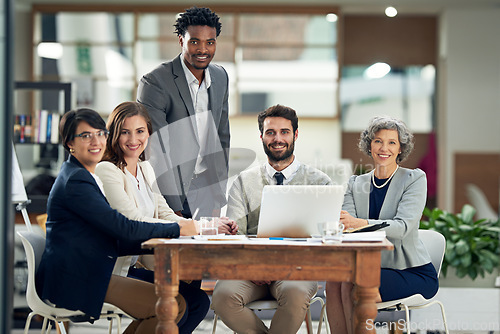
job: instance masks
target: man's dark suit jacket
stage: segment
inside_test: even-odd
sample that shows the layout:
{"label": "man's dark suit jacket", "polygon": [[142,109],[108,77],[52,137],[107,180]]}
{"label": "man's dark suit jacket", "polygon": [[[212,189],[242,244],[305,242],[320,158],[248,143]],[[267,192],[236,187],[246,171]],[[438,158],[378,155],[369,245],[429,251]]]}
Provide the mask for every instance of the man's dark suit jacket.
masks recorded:
{"label": "man's dark suit jacket", "polygon": [[47,300],[59,307],[83,311],[89,317],[82,320],[91,320],[99,317],[114,265],[118,256],[144,253],[140,247],[141,242],[156,237],[174,238],[179,236],[180,230],[178,224],[154,224],[130,220],[110,207],[91,174],[84,168],[76,158],[70,155],[64,164],[50,192],[47,207],[48,219],[46,224],[47,232],[45,250],[36,276],[37,290],[43,301]]}
{"label": "man's dark suit jacket", "polygon": [[[181,62],[181,54],[172,60],[161,64],[155,69],[141,78],[138,88],[137,101],[146,107],[152,120],[153,128],[162,148],[164,161],[158,161],[160,157],[154,157],[158,162],[153,161],[152,165],[158,180],[158,185],[168,204],[175,211],[181,211],[194,174],[196,160],[200,147],[197,137],[196,130],[191,122],[185,122],[187,117],[194,118],[195,112],[189,89]],[[211,85],[208,90],[209,96],[209,107],[211,111],[221,150],[204,158],[208,166],[209,178],[214,185],[214,197],[215,205],[223,206],[226,202],[225,196],[228,167],[228,152],[230,144],[230,131],[228,117],[228,76],[223,67],[210,63],[209,68],[211,79]],[[175,130],[171,125],[175,122],[180,125]],[[152,139],[149,145],[154,145],[156,139]],[[169,130],[163,132],[158,130],[166,129],[167,125]]]}

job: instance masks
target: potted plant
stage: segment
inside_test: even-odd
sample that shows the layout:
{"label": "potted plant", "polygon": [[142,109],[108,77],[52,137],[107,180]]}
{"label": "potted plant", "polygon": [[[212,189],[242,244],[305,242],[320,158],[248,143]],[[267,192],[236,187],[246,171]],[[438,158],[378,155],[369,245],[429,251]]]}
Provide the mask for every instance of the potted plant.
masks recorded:
{"label": "potted plant", "polygon": [[446,239],[446,248],[445,255],[442,266],[442,274],[446,277],[449,267],[455,268],[456,277],[461,278],[468,277],[474,281],[478,276],[485,277],[486,272],[491,274],[497,268],[500,262],[499,235],[500,237],[500,221],[491,221],[484,219],[478,220],[474,220],[476,209],[466,203],[459,214],[453,214],[436,208],[432,210],[425,208],[423,213],[424,217],[420,224],[420,229],[431,229],[440,232]]}

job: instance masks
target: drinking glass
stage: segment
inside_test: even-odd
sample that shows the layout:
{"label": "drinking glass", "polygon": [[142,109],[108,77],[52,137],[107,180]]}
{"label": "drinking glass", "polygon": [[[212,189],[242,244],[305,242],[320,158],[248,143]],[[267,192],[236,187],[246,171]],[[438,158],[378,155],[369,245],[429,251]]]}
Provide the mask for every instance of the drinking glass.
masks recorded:
{"label": "drinking glass", "polygon": [[220,219],[219,217],[201,217],[199,221],[200,233],[200,235],[217,235],[218,233],[218,227]]}
{"label": "drinking glass", "polygon": [[339,243],[342,241],[342,237],[344,225],[337,221],[327,221],[318,223],[318,230],[321,235],[323,243]]}

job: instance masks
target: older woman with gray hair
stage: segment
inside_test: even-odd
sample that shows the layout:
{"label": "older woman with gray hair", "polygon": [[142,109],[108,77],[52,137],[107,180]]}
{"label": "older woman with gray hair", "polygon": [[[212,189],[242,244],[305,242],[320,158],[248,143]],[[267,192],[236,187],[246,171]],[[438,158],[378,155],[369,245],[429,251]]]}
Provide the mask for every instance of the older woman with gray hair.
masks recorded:
{"label": "older woman with gray hair", "polygon": [[[357,228],[369,225],[387,222],[388,226],[384,228],[387,238],[394,244],[394,251],[383,251],[381,262],[381,280],[377,302],[399,299],[418,293],[427,298],[433,297],[437,292],[439,285],[437,275],[430,257],[418,236],[419,223],[426,201],[427,180],[423,170],[402,168],[399,164],[407,158],[413,149],[413,135],[402,121],[388,117],[373,117],[368,126],[361,134],[358,146],[360,150],[373,159],[374,169],[368,173],[350,178],[345,196],[340,218],[346,229]],[[326,286],[327,292],[327,312],[332,333],[353,333],[352,322],[353,301],[352,296],[353,284],[345,282],[328,282]]]}

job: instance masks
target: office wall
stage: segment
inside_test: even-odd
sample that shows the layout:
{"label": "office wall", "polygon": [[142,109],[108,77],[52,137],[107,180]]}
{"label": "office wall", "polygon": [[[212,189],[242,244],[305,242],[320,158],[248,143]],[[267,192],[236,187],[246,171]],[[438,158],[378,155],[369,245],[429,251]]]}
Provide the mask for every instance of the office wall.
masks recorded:
{"label": "office wall", "polygon": [[[439,125],[438,140],[440,147],[439,167],[438,172],[440,195],[438,202],[440,207],[449,210],[456,211],[460,209],[455,207],[454,202],[456,187],[454,183],[455,175],[455,154],[460,153],[500,153],[500,38],[500,9],[480,10],[467,10],[449,9],[442,14],[440,32],[439,85],[439,110],[438,121]],[[492,179],[492,186],[498,188],[498,179]],[[477,170],[472,173],[482,173],[482,170]]]}
{"label": "office wall", "polygon": [[[439,187],[438,207],[454,211],[455,188],[454,183],[454,157],[457,152],[499,153],[500,149],[500,73],[500,9],[475,10],[450,8],[442,11],[439,18],[438,106],[438,144],[440,149],[438,177]],[[337,121],[308,120],[302,122],[300,128],[300,137],[296,151],[301,160],[309,163],[319,157],[323,160],[334,161],[340,159],[340,147],[339,126]],[[16,2],[15,57],[15,80],[29,80],[31,71],[30,57],[31,47],[29,18],[29,8]],[[258,154],[262,154],[262,148],[255,129],[255,120],[247,118],[233,118],[231,122],[233,137],[233,147],[245,147],[255,150]]]}

